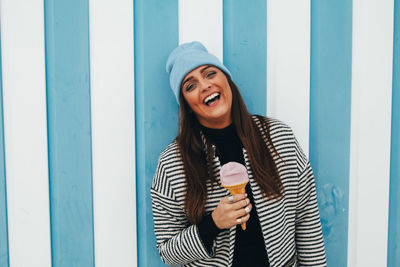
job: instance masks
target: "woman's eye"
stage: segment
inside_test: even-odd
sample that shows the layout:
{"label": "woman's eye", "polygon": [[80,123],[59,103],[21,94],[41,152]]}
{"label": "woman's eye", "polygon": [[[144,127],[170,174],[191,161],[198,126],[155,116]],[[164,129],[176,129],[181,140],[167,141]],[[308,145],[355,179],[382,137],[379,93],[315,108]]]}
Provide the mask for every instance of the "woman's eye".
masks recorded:
{"label": "woman's eye", "polygon": [[207,73],[206,77],[208,78],[212,78],[216,73],[216,71],[211,71]]}
{"label": "woman's eye", "polygon": [[187,85],[185,90],[188,92],[189,91],[190,91],[195,88],[195,84],[192,83],[192,84]]}

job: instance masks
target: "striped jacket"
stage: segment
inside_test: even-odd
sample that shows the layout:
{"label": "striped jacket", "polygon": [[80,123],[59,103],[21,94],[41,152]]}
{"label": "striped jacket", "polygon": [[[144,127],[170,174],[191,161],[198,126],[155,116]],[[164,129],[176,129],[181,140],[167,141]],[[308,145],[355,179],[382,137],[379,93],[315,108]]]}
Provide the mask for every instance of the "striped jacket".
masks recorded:
{"label": "striped jacket", "polygon": [[[243,149],[245,161],[249,176],[251,186],[271,267],[292,266],[326,266],[324,245],[317,203],[315,186],[313,174],[310,164],[298,144],[291,129],[280,121],[270,119],[266,119],[270,126],[271,140],[279,155],[274,157],[284,188],[284,197],[279,200],[274,200],[263,198],[260,188],[254,179],[246,151]],[[157,247],[164,262],[170,265],[195,266],[231,266],[233,258],[236,227],[222,231],[215,240],[210,254],[203,245],[196,225],[191,225],[187,219],[184,209],[185,189],[185,176],[183,164],[177,143],[173,142],[160,155],[151,190],[155,234],[157,239]],[[212,188],[210,183],[207,183],[208,195],[206,203],[206,212],[210,213],[215,209],[221,198],[229,194],[227,190],[221,186]],[[220,184],[219,176],[220,164],[218,157],[214,157],[213,164],[213,174]],[[268,144],[257,117],[253,117]]]}

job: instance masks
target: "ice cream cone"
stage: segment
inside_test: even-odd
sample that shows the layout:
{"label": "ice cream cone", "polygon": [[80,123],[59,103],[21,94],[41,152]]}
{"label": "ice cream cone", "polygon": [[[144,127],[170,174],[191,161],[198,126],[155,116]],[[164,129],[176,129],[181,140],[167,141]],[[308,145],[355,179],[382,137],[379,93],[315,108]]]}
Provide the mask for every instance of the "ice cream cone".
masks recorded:
{"label": "ice cream cone", "polygon": [[[228,162],[222,166],[220,172],[220,176],[221,182],[223,187],[229,190],[232,196],[233,195],[244,193],[246,186],[249,181],[247,170],[245,166],[237,162]],[[243,230],[246,230],[246,223],[242,223],[241,226]]]}
{"label": "ice cream cone", "polygon": [[[228,190],[229,190],[230,194],[233,195],[245,193],[245,189],[248,182],[247,180],[246,182],[234,185],[223,185],[222,183],[222,186]],[[241,224],[242,230],[246,230],[246,223],[243,223]]]}

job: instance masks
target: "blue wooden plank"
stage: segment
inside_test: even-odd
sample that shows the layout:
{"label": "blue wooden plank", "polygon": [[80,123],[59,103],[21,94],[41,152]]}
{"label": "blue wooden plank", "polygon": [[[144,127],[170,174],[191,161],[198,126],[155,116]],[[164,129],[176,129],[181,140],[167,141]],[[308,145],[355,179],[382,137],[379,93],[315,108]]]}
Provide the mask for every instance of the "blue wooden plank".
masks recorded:
{"label": "blue wooden plank", "polygon": [[266,0],[223,0],[223,7],[224,40],[223,53],[224,64],[231,71],[232,79],[238,87],[250,112],[254,114],[266,115],[266,46]]}
{"label": "blue wooden plank", "polygon": [[137,200],[138,224],[138,266],[166,266],[161,261],[156,245],[150,195],[150,189],[158,158],[161,152],[177,135],[178,117],[178,106],[169,85],[169,79],[165,69],[165,64],[169,54],[178,44],[178,0],[135,0],[135,7],[135,80],[135,104],[136,138]]}
{"label": "blue wooden plank", "polygon": [[400,194],[399,196],[400,188],[400,0],[395,0],[394,9],[394,40],[393,63],[392,115],[391,138],[391,160],[390,183],[389,217],[388,242],[388,261],[387,266],[400,266]]}
{"label": "blue wooden plank", "polygon": [[[7,212],[7,206],[6,183],[5,163],[4,140],[3,108],[2,91],[2,79],[1,52],[0,54],[0,265],[5,267],[9,266],[9,260],[8,237]],[[0,50],[1,51],[1,46]]]}
{"label": "blue wooden plank", "polygon": [[68,1],[56,0],[45,0],[45,31],[48,128],[50,204],[52,255],[53,266],[94,266],[93,210],[92,199],[91,137],[90,93],[89,66],[89,17],[88,0],[72,0]]}
{"label": "blue wooden plank", "polygon": [[319,205],[326,248],[328,266],[347,266],[347,257],[349,188],[350,135],[351,88],[352,46],[352,0],[325,1],[311,0],[311,79],[310,112],[310,160],[316,176]]}

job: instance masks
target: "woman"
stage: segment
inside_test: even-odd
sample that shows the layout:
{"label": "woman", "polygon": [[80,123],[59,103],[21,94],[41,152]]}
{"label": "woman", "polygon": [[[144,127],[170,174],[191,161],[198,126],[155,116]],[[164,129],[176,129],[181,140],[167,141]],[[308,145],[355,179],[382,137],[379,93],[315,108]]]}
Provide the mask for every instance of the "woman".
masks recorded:
{"label": "woman", "polygon": [[[157,246],[163,261],[169,265],[204,266],[326,266],[323,240],[317,204],[313,173],[306,157],[299,146],[290,128],[279,121],[259,116],[251,116],[248,111],[236,86],[232,81],[230,72],[216,57],[208,53],[204,46],[198,42],[182,44],[172,51],[167,62],[167,71],[170,76],[170,83],[180,107],[179,133],[176,139],[161,153],[151,189],[155,232],[157,239]],[[233,160],[246,166],[250,181],[246,187],[246,193],[232,196],[221,185],[219,174],[220,166]],[[239,226],[245,222],[248,228],[244,231]]]}

